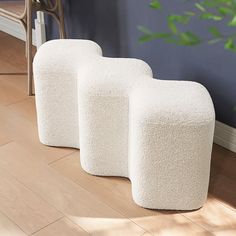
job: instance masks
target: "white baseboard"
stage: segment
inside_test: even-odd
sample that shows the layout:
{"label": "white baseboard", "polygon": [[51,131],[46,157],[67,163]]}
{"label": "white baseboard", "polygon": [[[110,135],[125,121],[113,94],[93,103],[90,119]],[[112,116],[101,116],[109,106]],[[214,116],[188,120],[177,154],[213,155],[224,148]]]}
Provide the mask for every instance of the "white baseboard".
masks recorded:
{"label": "white baseboard", "polygon": [[[25,41],[26,37],[24,28],[23,27],[23,26],[18,23],[11,20],[7,19],[3,17],[0,17],[0,31],[2,31],[15,37],[24,41]],[[32,33],[33,41],[33,45],[38,47],[46,41],[45,32],[45,25],[41,23],[36,19],[35,23],[36,21],[37,32],[34,28]]]}
{"label": "white baseboard", "polygon": [[231,127],[225,124],[218,121],[216,121],[214,138],[214,142],[219,145],[220,145],[231,151],[236,153],[236,128]]}
{"label": "white baseboard", "polygon": [[[5,17],[0,17],[0,31],[2,31],[24,41],[25,41],[26,37],[26,35],[23,26],[20,25],[20,24],[8,19],[4,18]],[[33,45],[37,46],[36,41],[36,34],[34,28],[32,34],[33,40]]]}

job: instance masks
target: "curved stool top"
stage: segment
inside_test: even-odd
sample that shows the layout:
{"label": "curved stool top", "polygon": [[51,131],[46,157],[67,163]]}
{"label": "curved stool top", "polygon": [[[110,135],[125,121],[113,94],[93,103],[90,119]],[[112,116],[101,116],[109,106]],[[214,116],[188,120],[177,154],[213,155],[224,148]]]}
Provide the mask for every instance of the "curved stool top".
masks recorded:
{"label": "curved stool top", "polygon": [[124,58],[116,58],[100,57],[98,58],[94,58],[81,69],[79,69],[79,85],[81,93],[88,93],[93,94],[93,96],[99,95],[102,96],[124,96],[128,97],[130,89],[134,87],[134,85],[139,83],[144,80],[148,79],[152,79],[153,74],[151,69],[147,63],[143,61],[138,59]]}
{"label": "curved stool top", "polygon": [[36,54],[34,58],[34,73],[64,73],[77,73],[79,67],[81,67],[83,63],[86,63],[91,57],[102,56],[102,51],[99,45],[92,41],[88,40],[77,40],[69,39],[71,40],[63,39],[58,40],[52,40],[47,42],[40,47]]}
{"label": "curved stool top", "polygon": [[213,103],[211,98],[208,92],[205,87],[200,84],[195,82],[185,81],[174,81],[156,80],[146,81],[140,86],[133,90],[131,94],[131,103],[135,113],[138,113],[134,116],[142,118],[143,122],[156,123],[166,123],[176,125],[178,124],[191,125],[198,123],[199,125],[204,123],[211,122],[215,119]]}

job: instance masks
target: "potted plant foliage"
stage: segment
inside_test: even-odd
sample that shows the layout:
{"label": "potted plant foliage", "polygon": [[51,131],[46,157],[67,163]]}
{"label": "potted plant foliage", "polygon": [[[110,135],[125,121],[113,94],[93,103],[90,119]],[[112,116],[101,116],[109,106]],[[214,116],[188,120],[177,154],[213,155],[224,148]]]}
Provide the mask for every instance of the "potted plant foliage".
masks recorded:
{"label": "potted plant foliage", "polygon": [[[154,40],[162,40],[167,43],[186,46],[193,46],[198,45],[203,43],[214,44],[218,44],[226,50],[236,53],[236,0],[198,0],[200,1],[192,0],[183,0],[185,4],[191,4],[191,11],[188,10],[184,11],[180,14],[172,13],[174,14],[168,14],[165,19],[167,21],[165,22],[168,27],[165,31],[153,31],[143,25],[138,27],[142,34],[138,40],[142,43],[148,42]],[[206,21],[207,28],[209,35],[207,39],[193,31],[188,26],[190,22],[196,19],[200,21]],[[164,0],[151,0],[149,6],[160,14],[165,13]],[[236,112],[236,106],[232,109]],[[190,5],[186,6],[186,10]]]}

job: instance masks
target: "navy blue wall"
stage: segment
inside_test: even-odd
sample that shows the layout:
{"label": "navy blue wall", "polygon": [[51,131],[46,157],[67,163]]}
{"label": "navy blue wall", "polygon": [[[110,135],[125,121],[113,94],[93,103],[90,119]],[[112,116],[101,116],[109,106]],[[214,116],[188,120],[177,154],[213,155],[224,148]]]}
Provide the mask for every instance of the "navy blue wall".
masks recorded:
{"label": "navy blue wall", "polygon": [[[183,80],[192,80],[200,82],[207,87],[213,99],[215,106],[218,120],[236,128],[236,113],[232,110],[236,103],[236,54],[226,51],[219,45],[210,46],[206,44],[194,47],[185,47],[166,44],[160,41],[155,41],[143,44],[138,43],[138,38],[140,34],[137,29],[137,25],[145,25],[152,29],[166,29],[166,24],[164,20],[164,16],[153,10],[148,7],[149,0],[65,0],[64,3],[66,23],[68,37],[73,38],[86,38],[94,40],[102,46],[105,56],[116,56],[141,58],[149,63],[153,70],[156,78],[160,79]],[[186,10],[186,5],[178,1],[165,1],[166,14],[173,12]],[[205,22],[193,21],[190,27],[207,38]],[[48,34],[49,38],[53,38],[57,37],[56,28],[50,20],[48,20]]]}

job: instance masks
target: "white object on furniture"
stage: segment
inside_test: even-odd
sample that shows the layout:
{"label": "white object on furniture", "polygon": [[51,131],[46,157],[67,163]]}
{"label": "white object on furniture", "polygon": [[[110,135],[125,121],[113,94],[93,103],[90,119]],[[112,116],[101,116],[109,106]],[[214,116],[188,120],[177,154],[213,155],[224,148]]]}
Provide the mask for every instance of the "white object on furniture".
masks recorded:
{"label": "white object on furniture", "polygon": [[44,44],[36,54],[34,62],[34,73],[36,93],[36,101],[40,139],[42,143],[53,146],[62,146],[80,148],[81,164],[84,170],[94,175],[111,176],[121,176],[129,178],[132,183],[132,192],[135,202],[142,207],[160,209],[189,210],[196,209],[202,206],[207,196],[215,116],[212,102],[206,88],[194,82],[153,80],[151,68],[144,62],[136,59],[112,58],[103,58],[100,47],[91,41],[83,40],[56,40]]}
{"label": "white object on furniture", "polygon": [[36,40],[36,45],[37,49],[44,43],[46,42],[46,31],[44,17],[44,13],[39,11],[37,13],[37,17],[34,22],[35,26]]}
{"label": "white object on furniture", "polygon": [[195,82],[177,81],[170,81],[152,80],[133,90],[130,96],[130,145],[129,166],[133,197],[137,204],[147,208],[152,208],[178,210],[189,210],[201,208],[207,197],[209,180],[211,153],[212,148],[215,118],[214,108],[210,97],[206,89],[201,85]]}

